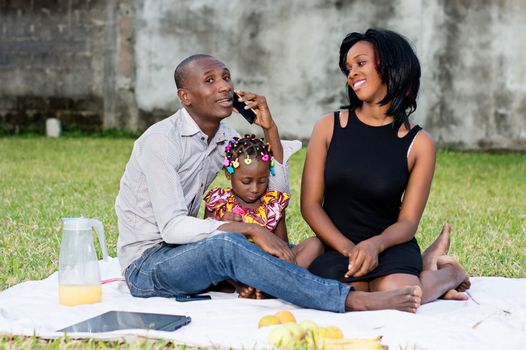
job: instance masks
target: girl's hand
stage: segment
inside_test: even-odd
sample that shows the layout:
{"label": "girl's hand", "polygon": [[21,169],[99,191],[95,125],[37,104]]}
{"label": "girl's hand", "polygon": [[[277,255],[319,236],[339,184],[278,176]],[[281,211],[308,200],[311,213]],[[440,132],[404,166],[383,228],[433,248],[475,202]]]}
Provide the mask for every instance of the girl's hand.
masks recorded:
{"label": "girl's hand", "polygon": [[378,260],[379,250],[377,246],[370,239],[361,242],[355,245],[348,253],[349,261],[348,271],[345,275],[346,278],[351,277],[361,277],[368,273],[378,266]]}
{"label": "girl's hand", "polygon": [[265,97],[260,95],[257,95],[251,92],[235,90],[240,97],[242,102],[245,102],[249,108],[253,109],[256,113],[256,118],[254,122],[257,125],[261,126],[263,129],[268,130],[276,126],[273,120],[269,109]]}
{"label": "girl's hand", "polygon": [[243,222],[243,216],[237,213],[230,212],[226,212],[224,215],[222,220],[224,221],[235,222]]}

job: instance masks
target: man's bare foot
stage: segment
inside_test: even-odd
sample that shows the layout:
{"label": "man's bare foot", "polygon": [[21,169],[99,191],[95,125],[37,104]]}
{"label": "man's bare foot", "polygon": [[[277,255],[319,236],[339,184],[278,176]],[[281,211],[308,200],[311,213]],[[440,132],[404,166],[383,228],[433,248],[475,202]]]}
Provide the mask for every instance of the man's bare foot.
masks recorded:
{"label": "man's bare foot", "polygon": [[358,311],[375,310],[392,309],[414,313],[415,313],[419,306],[421,305],[422,291],[419,286],[409,286],[389,291],[371,292],[351,291],[348,295],[346,301],[346,311]]}
{"label": "man's bare foot", "polygon": [[445,222],[440,233],[436,240],[426,249],[422,255],[423,263],[423,270],[437,270],[437,258],[442,255],[446,255],[449,251],[450,243],[451,225]]}
{"label": "man's bare foot", "polygon": [[441,296],[442,299],[449,300],[468,300],[468,297],[463,292],[470,288],[471,284],[469,277],[465,271],[459,263],[451,256],[444,255],[437,258],[437,268],[439,269],[449,264],[454,266],[457,271],[457,280],[458,284],[456,288],[448,291]]}

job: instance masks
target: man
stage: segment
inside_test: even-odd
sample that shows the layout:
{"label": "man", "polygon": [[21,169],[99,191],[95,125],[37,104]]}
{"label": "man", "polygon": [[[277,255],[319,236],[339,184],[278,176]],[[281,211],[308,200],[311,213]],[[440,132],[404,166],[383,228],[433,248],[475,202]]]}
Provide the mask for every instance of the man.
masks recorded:
{"label": "man", "polygon": [[[351,286],[320,278],[292,263],[292,254],[288,246],[279,238],[261,226],[239,222],[227,222],[196,218],[202,195],[222,167],[223,151],[227,141],[238,134],[221,121],[232,113],[233,86],[228,68],[220,61],[208,55],[193,55],[182,61],[176,69],[175,75],[178,97],[184,107],[170,117],[151,126],[136,142],[122,179],[116,205],[119,226],[118,257],[132,295],[139,297],[168,297],[198,293],[222,281],[232,279],[299,306],[337,312],[352,310],[369,310],[390,308],[413,312],[420,306],[421,291],[419,287],[409,287],[389,292],[366,293],[353,290]],[[280,137],[264,97],[249,93],[240,93],[241,97],[257,112],[256,124],[261,126],[268,142],[272,144]],[[271,178],[270,188],[286,192],[288,183],[286,157],[282,149],[274,149],[276,175]],[[254,243],[247,241],[248,236]]]}

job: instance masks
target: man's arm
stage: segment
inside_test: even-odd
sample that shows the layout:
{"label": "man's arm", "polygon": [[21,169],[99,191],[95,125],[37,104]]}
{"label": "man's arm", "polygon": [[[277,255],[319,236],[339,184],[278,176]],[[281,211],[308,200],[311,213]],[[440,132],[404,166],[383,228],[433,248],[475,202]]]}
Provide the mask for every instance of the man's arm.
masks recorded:
{"label": "man's arm", "polygon": [[273,119],[265,97],[250,92],[242,91],[236,91],[244,102],[257,113],[255,124],[260,126],[263,130],[266,141],[270,144],[274,159],[275,175],[270,177],[269,189],[289,193],[290,189],[289,171],[287,163],[290,156],[301,148],[301,141],[280,141],[278,128]]}
{"label": "man's arm", "polygon": [[[176,144],[163,135],[153,134],[143,141],[141,153],[139,159],[139,163],[144,174],[156,223],[163,240],[168,243],[181,244],[195,242],[207,237],[224,223],[210,219],[199,219],[189,215],[185,199],[185,195],[177,169],[181,161],[181,156],[182,149],[176,149]],[[194,198],[194,200],[201,200],[201,198]]]}

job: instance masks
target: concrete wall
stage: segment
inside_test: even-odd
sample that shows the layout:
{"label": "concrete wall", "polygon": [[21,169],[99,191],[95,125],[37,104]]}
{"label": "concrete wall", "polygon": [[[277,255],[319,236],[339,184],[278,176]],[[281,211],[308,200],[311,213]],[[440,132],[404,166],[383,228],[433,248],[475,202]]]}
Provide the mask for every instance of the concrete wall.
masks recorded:
{"label": "concrete wall", "polygon": [[[84,116],[98,127],[116,127],[141,130],[179,108],[172,72],[180,60],[194,53],[209,53],[221,59],[230,66],[236,87],[267,95],[270,106],[283,134],[290,137],[308,138],[313,125],[320,115],[332,111],[345,102],[345,79],[338,69],[338,47],[344,35],[352,31],[363,31],[372,26],[386,27],[404,34],[413,44],[421,60],[423,75],[418,109],[414,116],[415,121],[424,125],[440,144],[465,149],[526,149],[526,41],[519,39],[526,28],[526,3],[519,0],[470,1],[410,0],[381,1],[303,0],[249,2],[237,0],[38,1],[0,1],[0,79],[10,83],[0,85],[0,127],[10,128],[9,120],[36,114],[23,103],[36,99],[49,106],[54,99],[69,101],[60,109],[47,108],[42,117],[56,113],[62,120],[67,113]],[[249,131],[242,119],[235,116],[229,122],[243,131]]]}
{"label": "concrete wall", "polygon": [[65,129],[95,131],[105,128],[126,125],[134,128],[137,117],[137,109],[133,88],[135,77],[135,70],[133,49],[135,28],[134,4],[117,4],[117,0],[99,1],[68,1],[52,0],[32,1],[24,0],[12,1],[0,0],[0,91],[0,132],[43,131],[46,118],[55,117],[60,118]]}

